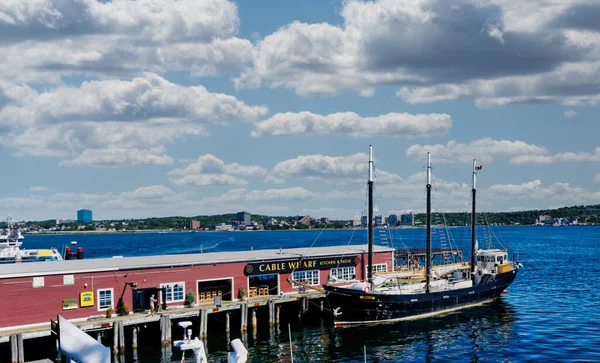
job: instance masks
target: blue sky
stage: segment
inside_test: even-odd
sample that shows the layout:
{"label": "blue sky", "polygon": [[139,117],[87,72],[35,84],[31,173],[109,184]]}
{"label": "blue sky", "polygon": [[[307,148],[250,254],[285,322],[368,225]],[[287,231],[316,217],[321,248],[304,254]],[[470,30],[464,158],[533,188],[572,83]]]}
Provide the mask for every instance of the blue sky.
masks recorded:
{"label": "blue sky", "polygon": [[270,215],[306,215],[348,219],[358,217],[364,211],[368,144],[374,145],[377,173],[376,190],[378,211],[385,214],[424,210],[424,165],[427,151],[432,152],[435,211],[463,211],[468,209],[472,158],[485,165],[479,175],[479,206],[482,211],[506,211],[600,203],[600,154],[598,108],[600,97],[600,27],[589,15],[600,11],[597,1],[534,0],[529,2],[490,0],[267,1],[185,0],[175,1],[7,0],[0,3],[0,93],[0,161],[4,176],[0,185],[0,212],[17,220],[75,218],[77,208],[91,208],[96,219],[227,213],[243,210]]}

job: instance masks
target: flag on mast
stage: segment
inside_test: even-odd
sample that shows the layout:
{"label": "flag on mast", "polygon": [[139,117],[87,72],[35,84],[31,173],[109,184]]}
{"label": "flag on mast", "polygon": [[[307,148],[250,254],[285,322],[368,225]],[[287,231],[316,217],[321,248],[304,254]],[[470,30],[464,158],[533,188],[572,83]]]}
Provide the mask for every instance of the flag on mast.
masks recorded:
{"label": "flag on mast", "polygon": [[478,170],[482,170],[482,165],[476,165],[475,169]]}

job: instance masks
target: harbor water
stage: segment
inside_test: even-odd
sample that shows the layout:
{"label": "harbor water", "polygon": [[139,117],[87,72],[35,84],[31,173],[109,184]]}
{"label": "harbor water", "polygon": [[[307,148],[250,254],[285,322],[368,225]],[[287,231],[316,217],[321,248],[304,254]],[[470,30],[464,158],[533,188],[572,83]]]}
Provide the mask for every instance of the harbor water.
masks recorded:
{"label": "harbor water", "polygon": [[[518,249],[520,262],[524,265],[515,281],[499,301],[444,315],[420,320],[369,326],[334,328],[330,320],[313,319],[300,324],[296,321],[283,322],[279,329],[259,329],[255,337],[252,333],[243,339],[247,342],[250,362],[291,362],[288,328],[290,324],[294,362],[365,362],[378,362],[567,362],[600,362],[600,227],[596,226],[564,227],[495,227],[491,230],[480,230],[479,246],[486,247],[488,236],[496,236],[512,252]],[[27,235],[23,248],[63,247],[74,240],[85,249],[85,258],[191,253],[276,248],[291,248],[316,246],[362,244],[366,242],[366,236],[352,231],[309,231],[161,233],[134,233],[75,235]],[[380,242],[399,249],[407,247],[424,247],[424,229],[401,229],[388,232],[376,232]],[[136,357],[127,354],[126,362],[181,362],[180,352],[163,351],[157,344],[141,346]],[[217,359],[224,361],[229,350],[228,337],[217,332],[208,337],[207,346],[209,361]],[[470,244],[468,228],[450,228],[454,246],[463,249],[467,260]],[[230,339],[240,337],[238,332],[232,331]]]}

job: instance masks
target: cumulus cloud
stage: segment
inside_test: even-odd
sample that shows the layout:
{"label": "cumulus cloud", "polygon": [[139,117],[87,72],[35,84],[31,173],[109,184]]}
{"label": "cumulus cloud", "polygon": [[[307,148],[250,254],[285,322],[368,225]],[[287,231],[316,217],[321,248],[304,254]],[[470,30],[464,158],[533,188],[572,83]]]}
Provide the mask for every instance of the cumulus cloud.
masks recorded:
{"label": "cumulus cloud", "polygon": [[577,112],[571,109],[564,112],[565,117],[569,118],[573,118],[577,116],[578,114]]}
{"label": "cumulus cloud", "polygon": [[203,86],[180,86],[152,73],[146,73],[129,81],[119,79],[83,82],[80,87],[59,87],[51,91],[40,94],[31,102],[22,106],[32,112],[30,122],[38,124],[78,121],[88,121],[105,122],[109,121],[130,122],[144,120],[183,120],[200,124],[221,124],[236,121],[252,121],[266,114],[267,110],[264,106],[249,106],[232,96],[208,92]]}
{"label": "cumulus cloud", "polygon": [[282,201],[301,200],[313,197],[313,193],[301,187],[292,187],[292,188],[258,190],[248,190],[243,188],[239,189],[233,189],[216,198],[218,199],[222,199],[226,201],[232,201],[237,200],[249,202],[256,202],[260,203],[267,202]]}
{"label": "cumulus cloud", "polygon": [[71,160],[64,160],[59,163],[60,166],[105,166],[109,167],[118,166],[149,165],[170,165],[175,162],[172,158],[164,154],[165,148],[161,146],[145,150],[137,149],[127,149],[111,147],[104,149],[86,149],[77,157]]}
{"label": "cumulus cloud", "polygon": [[600,147],[597,147],[594,153],[580,152],[564,152],[553,155],[520,155],[511,158],[510,162],[513,164],[548,164],[556,162],[579,162],[583,161],[596,162],[600,161]]}
{"label": "cumulus cloud", "polygon": [[[239,70],[251,59],[252,43],[247,40],[236,38],[239,26],[236,4],[225,0],[209,0],[205,1],[183,0],[174,2],[166,0],[142,1],[117,0],[108,2],[92,0],[65,1],[57,0],[25,1],[9,0],[0,3],[0,51],[6,56],[7,62],[0,66],[0,75],[22,81],[57,82],[61,76],[76,74],[135,74],[145,70],[161,71],[170,69],[187,70],[200,75]],[[28,69],[27,73],[10,71]]]}
{"label": "cumulus cloud", "polygon": [[374,117],[362,117],[352,112],[345,112],[326,115],[320,115],[309,112],[289,113],[279,113],[267,119],[256,124],[256,129],[252,132],[252,136],[269,135],[279,136],[286,135],[348,135],[356,138],[382,135],[396,137],[408,137],[444,133],[452,126],[452,118],[446,114],[421,114],[413,115],[405,113],[390,113]]}
{"label": "cumulus cloud", "polygon": [[27,88],[4,87],[12,99],[21,94],[27,96],[18,101],[10,101],[9,105],[0,109],[0,119],[7,123],[3,137],[0,129],[0,139],[4,145],[15,149],[14,155],[61,156],[81,153],[73,159],[62,162],[62,166],[79,166],[86,165],[113,166],[151,164],[166,165],[174,161],[165,154],[164,146],[186,136],[207,135],[209,125],[253,121],[267,113],[266,106],[250,106],[232,96],[209,92],[202,86],[181,86],[168,81],[155,74],[148,73],[130,80],[107,80],[85,82],[79,87],[62,86],[48,92],[38,93]]}
{"label": "cumulus cloud", "polygon": [[236,87],[255,87],[264,82],[274,87],[293,88],[300,95],[335,95],[351,89],[364,96],[372,96],[378,86],[399,85],[398,96],[410,103],[432,102],[463,97],[474,98],[480,107],[498,106],[515,102],[557,102],[567,104],[598,103],[597,57],[600,52],[600,31],[593,16],[600,8],[597,2],[587,1],[564,2],[549,0],[527,1],[467,0],[456,3],[440,0],[423,0],[407,1],[385,0],[370,1],[350,0],[341,7],[342,25],[295,23],[286,25],[258,42],[253,52],[254,63],[236,79]]}
{"label": "cumulus cloud", "polygon": [[185,193],[178,193],[162,185],[141,186],[133,190],[121,192],[87,193],[73,193],[67,192],[39,195],[34,194],[26,197],[8,197],[0,198],[0,203],[8,208],[26,211],[35,218],[39,220],[59,217],[68,218],[72,216],[74,211],[84,206],[92,206],[96,219],[130,218],[181,215],[192,215],[198,211],[200,207],[199,202],[192,199]]}
{"label": "cumulus cloud", "polygon": [[249,183],[245,180],[234,176],[235,175],[254,177],[267,177],[267,172],[264,168],[257,166],[246,166],[236,163],[226,164],[220,159],[209,153],[198,158],[198,160],[189,164],[184,168],[172,170],[168,172],[172,182],[178,185],[245,185]]}
{"label": "cumulus cloud", "polygon": [[[367,180],[368,176],[368,156],[364,153],[357,153],[349,156],[302,155],[296,158],[283,161],[277,164],[273,169],[273,173],[289,179],[302,178],[310,180],[318,180],[335,183],[363,182]],[[376,170],[377,182],[382,184],[399,182],[403,179],[398,175],[381,170]]]}
{"label": "cumulus cloud", "polygon": [[502,184],[490,186],[487,190],[488,194],[487,198],[500,199],[515,199],[519,198],[537,200],[541,199],[546,200],[558,201],[566,203],[588,204],[595,201],[600,200],[600,192],[592,192],[580,187],[572,187],[569,183],[557,182],[545,187],[540,179],[518,184]]}
{"label": "cumulus cloud", "polygon": [[469,162],[473,159],[477,159],[482,162],[491,162],[494,156],[510,156],[527,154],[540,155],[542,156],[548,152],[545,147],[526,143],[522,141],[496,140],[489,138],[481,138],[468,143],[459,143],[454,140],[450,141],[445,145],[440,144],[432,145],[421,145],[415,144],[410,146],[407,151],[407,155],[416,158],[424,158],[427,152],[432,152],[432,162],[441,163],[464,162]]}

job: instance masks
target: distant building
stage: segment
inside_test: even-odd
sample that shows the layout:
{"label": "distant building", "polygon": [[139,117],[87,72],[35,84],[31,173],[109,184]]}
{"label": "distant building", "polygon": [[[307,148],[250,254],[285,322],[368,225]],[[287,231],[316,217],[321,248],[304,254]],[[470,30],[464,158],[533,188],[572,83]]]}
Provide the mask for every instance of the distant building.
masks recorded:
{"label": "distant building", "polygon": [[308,215],[306,216],[297,216],[290,218],[290,224],[293,225],[303,224],[304,225],[310,225],[312,221],[314,221],[312,217]]}
{"label": "distant building", "polygon": [[325,217],[323,217],[320,219],[320,223],[325,224],[329,223],[329,218]]}
{"label": "distant building", "polygon": [[374,219],[374,223],[375,227],[382,226],[386,224],[386,220],[384,216],[380,215],[376,215]]}
{"label": "distant building", "polygon": [[366,216],[362,216],[361,219],[361,226],[363,227],[367,227],[368,221],[368,217]]}
{"label": "distant building", "polygon": [[77,211],[77,222],[80,223],[91,223],[92,221],[92,210],[82,209]]}
{"label": "distant building", "polygon": [[391,226],[397,226],[399,223],[399,219],[397,214],[392,214],[388,216],[388,224]]}
{"label": "distant building", "polygon": [[192,230],[196,230],[200,229],[201,225],[199,221],[195,220],[191,220],[189,224],[189,229]]}
{"label": "distant building", "polygon": [[404,225],[410,225],[410,226],[414,225],[414,217],[413,213],[408,213],[410,214],[402,214],[401,217],[401,224]]}
{"label": "distant building", "polygon": [[251,221],[251,214],[247,212],[243,211],[241,212],[236,213],[236,221],[241,223],[239,224],[249,225]]}

